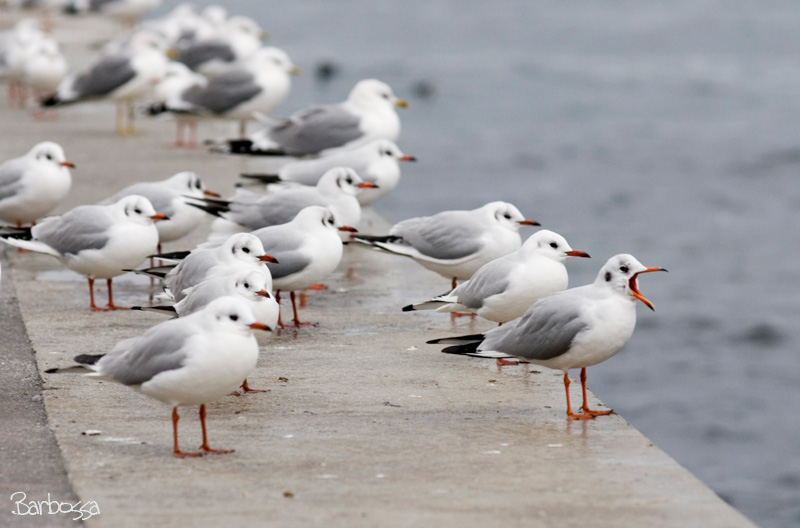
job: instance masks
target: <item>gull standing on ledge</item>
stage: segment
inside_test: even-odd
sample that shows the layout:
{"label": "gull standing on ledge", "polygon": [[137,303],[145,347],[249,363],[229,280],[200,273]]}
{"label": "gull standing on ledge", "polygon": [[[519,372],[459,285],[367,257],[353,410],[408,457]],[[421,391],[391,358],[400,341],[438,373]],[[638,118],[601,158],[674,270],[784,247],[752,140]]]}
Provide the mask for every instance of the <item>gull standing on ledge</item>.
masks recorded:
{"label": "gull standing on ledge", "polygon": [[[521,318],[482,334],[430,340],[429,344],[453,344],[442,352],[479,357],[515,358],[564,372],[567,414],[570,419],[591,419],[598,415],[609,415],[613,410],[593,410],[588,407],[586,387],[586,368],[606,360],[616,354],[630,339],[636,323],[635,301],[639,300],[654,311],[654,305],[639,292],[636,278],[643,273],[667,270],[656,267],[645,267],[630,254],[619,254],[609,259],[601,269],[594,283],[545,296],[532,305]],[[570,404],[568,371],[572,368],[580,368],[583,400],[582,413],[573,413]]]}
{"label": "gull standing on ledge", "polygon": [[53,210],[67,195],[71,187],[71,175],[69,169],[75,166],[66,159],[62,146],[50,141],[37,144],[24,156],[6,161],[0,165],[0,220],[20,227],[26,224],[32,224]]}
{"label": "gull standing on ledge", "polygon": [[118,135],[131,135],[137,133],[134,126],[135,102],[150,95],[154,87],[165,76],[167,61],[164,46],[159,38],[149,32],[137,32],[123,48],[103,56],[84,70],[67,76],[60,84],[57,92],[41,102],[44,107],[70,104],[93,100],[110,99],[117,104],[116,131]]}
{"label": "gull standing on ledge", "polygon": [[[73,358],[81,367],[93,371],[89,376],[116,381],[172,407],[173,439],[173,454],[177,457],[228,453],[232,450],[212,449],[208,443],[205,420],[206,414],[205,404],[232,393],[255,368],[258,356],[258,346],[252,330],[271,330],[267,325],[256,320],[245,301],[231,297],[222,297],[212,302],[202,310],[186,316],[165,321],[150,328],[140,336],[120,341],[109,354],[93,355],[84,354]],[[179,449],[178,434],[179,417],[177,407],[183,405],[199,405],[202,434],[201,452],[184,452]],[[74,371],[79,366],[65,369],[48,369],[47,373]]]}
{"label": "gull standing on ledge", "polygon": [[497,201],[472,210],[445,211],[429,217],[417,217],[401,221],[390,228],[388,236],[354,235],[353,240],[399,255],[410,257],[424,267],[452,280],[452,288],[456,288],[457,280],[467,280],[484,264],[519,249],[521,242],[519,230],[522,225],[534,226],[540,223],[525,218],[515,206],[509,203]]}
{"label": "gull standing on ledge", "polygon": [[378,138],[384,138],[396,142],[400,133],[400,120],[394,108],[408,106],[406,101],[397,97],[386,83],[373,79],[365,79],[357,83],[351,91],[346,101],[338,104],[314,106],[298,112],[286,119],[266,123],[266,128],[245,140],[234,140],[229,142],[228,151],[233,154],[276,155],[303,156],[324,153],[328,150],[344,146],[354,147]]}
{"label": "gull standing on ledge", "polygon": [[[52,255],[58,259],[68,268],[87,277],[90,291],[90,309],[95,310],[121,309],[113,303],[112,278],[124,273],[125,268],[137,267],[158,245],[158,232],[153,221],[167,219],[164,215],[156,212],[148,199],[132,194],[111,205],[81,205],[60,216],[48,217],[32,228],[0,228],[0,240],[10,245],[36,252]],[[98,278],[107,279],[108,303],[106,308],[97,308],[94,298],[93,281]]]}

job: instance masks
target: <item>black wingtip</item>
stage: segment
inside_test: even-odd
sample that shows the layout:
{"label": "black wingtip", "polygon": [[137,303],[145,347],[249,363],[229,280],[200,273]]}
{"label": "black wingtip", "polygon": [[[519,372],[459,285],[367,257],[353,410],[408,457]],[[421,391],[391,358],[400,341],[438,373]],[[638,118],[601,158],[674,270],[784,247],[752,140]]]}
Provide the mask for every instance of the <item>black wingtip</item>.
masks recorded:
{"label": "black wingtip", "polygon": [[279,175],[274,174],[252,173],[241,173],[240,177],[247,179],[255,180],[266,185],[278,183],[283,182]]}
{"label": "black wingtip", "polygon": [[402,308],[402,311],[405,312],[411,311],[415,311],[415,309],[413,305],[407,305]]}
{"label": "black wingtip", "polygon": [[98,354],[94,355],[88,354],[84,354],[73,357],[74,361],[80,365],[85,366],[93,365],[97,363],[101,358],[105,356],[105,354]]}

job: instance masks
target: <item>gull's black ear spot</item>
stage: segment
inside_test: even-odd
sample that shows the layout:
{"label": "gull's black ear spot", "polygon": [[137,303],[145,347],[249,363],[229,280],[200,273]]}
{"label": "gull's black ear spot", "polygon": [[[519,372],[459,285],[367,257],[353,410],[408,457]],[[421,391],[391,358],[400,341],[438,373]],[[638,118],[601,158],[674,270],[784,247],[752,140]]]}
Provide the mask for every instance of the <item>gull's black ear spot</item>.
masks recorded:
{"label": "gull's black ear spot", "polygon": [[612,274],[610,272],[606,272],[605,274],[605,278],[606,282],[610,282],[612,277]]}

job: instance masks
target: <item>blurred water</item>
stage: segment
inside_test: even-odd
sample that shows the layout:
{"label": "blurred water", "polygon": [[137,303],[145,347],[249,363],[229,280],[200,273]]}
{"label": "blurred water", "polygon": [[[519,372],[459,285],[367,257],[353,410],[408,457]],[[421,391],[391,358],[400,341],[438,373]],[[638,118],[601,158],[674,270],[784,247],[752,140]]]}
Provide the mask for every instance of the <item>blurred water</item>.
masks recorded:
{"label": "blurred water", "polygon": [[[638,329],[626,349],[613,359],[589,370],[589,386],[628,420],[740,510],[766,528],[800,525],[800,357],[798,350],[800,299],[797,232],[800,206],[800,96],[800,3],[774,1],[689,0],[655,1],[468,2],[452,0],[324,0],[252,2],[228,0],[229,11],[254,16],[307,74],[295,81],[293,93],[280,110],[287,114],[311,103],[340,102],[357,80],[370,76],[384,80],[412,104],[402,115],[401,149],[420,158],[416,165],[406,165],[399,188],[375,207],[392,220],[455,208],[473,208],[491,200],[506,199],[595,258],[569,264],[572,285],[590,282],[606,258],[618,252],[631,252],[647,265],[667,267],[671,273],[642,277],[641,289],[657,306],[656,314],[640,307]],[[334,63],[337,74],[327,82],[314,78],[315,66]]]}

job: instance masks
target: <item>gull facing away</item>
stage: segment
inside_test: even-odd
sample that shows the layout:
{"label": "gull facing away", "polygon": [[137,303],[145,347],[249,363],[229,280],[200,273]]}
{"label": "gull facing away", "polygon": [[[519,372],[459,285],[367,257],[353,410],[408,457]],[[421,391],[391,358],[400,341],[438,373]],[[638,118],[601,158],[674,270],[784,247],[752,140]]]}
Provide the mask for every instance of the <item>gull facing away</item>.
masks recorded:
{"label": "gull facing away", "polygon": [[[122,308],[113,303],[112,278],[122,274],[125,269],[137,266],[157,248],[158,232],[153,221],[166,219],[165,215],[156,212],[149,200],[141,196],[131,194],[110,205],[85,205],[76,207],[63,215],[46,218],[31,228],[0,228],[0,240],[13,246],[54,256],[68,268],[87,277],[90,291],[90,309],[95,310],[109,310]],[[100,309],[95,303],[93,285],[96,278],[106,279],[108,290],[108,306]]]}
{"label": "gull facing away", "polygon": [[415,157],[402,152],[395,143],[387,139],[375,139],[361,146],[350,148],[342,147],[330,150],[325,154],[315,158],[292,161],[281,166],[277,174],[242,174],[241,176],[255,183],[274,184],[293,184],[316,185],[323,173],[335,167],[351,167],[365,182],[374,182],[375,187],[363,190],[356,195],[361,206],[370,204],[387,194],[397,186],[400,178],[400,162],[416,161]]}
{"label": "gull facing away", "polygon": [[69,169],[75,166],[66,159],[62,146],[48,141],[37,144],[24,156],[5,161],[0,166],[0,220],[18,226],[34,223],[54,209],[68,194],[72,181]]}
{"label": "gull facing away", "polygon": [[264,195],[257,194],[239,189],[232,201],[206,200],[194,205],[208,213],[220,217],[212,223],[209,241],[214,243],[233,232],[250,231],[291,221],[303,208],[313,205],[328,207],[334,214],[339,222],[346,225],[356,225],[361,219],[361,207],[356,197],[360,190],[374,188],[374,184],[363,181],[353,169],[340,167],[328,170],[314,187],[299,187],[284,189]]}
{"label": "gull facing away", "polygon": [[169,218],[156,224],[159,236],[159,241],[157,250],[160,254],[162,244],[180,239],[200,225],[206,216],[196,208],[191,206],[187,202],[187,198],[219,197],[218,193],[206,189],[204,184],[196,173],[184,170],[164,180],[155,182],[140,182],[126,187],[101,203],[113,203],[125,196],[134,195],[140,195],[146,197],[152,204],[155,209]]}
{"label": "gull facing away", "polygon": [[356,84],[345,101],[338,104],[313,106],[298,112],[286,119],[266,123],[266,128],[245,140],[234,140],[229,142],[228,151],[233,154],[304,156],[323,153],[327,150],[344,146],[353,147],[381,137],[396,142],[400,132],[400,120],[394,108],[408,106],[406,101],[397,97],[386,83],[373,79],[365,79]]}
{"label": "gull facing away", "polygon": [[402,311],[435,309],[440,312],[471,312],[485,319],[502,324],[522,316],[533,303],[543,296],[566,289],[568,285],[568,274],[564,263],[568,257],[589,257],[589,253],[573,249],[561,235],[548,230],[540,230],[529,237],[518,250],[490,262],[478,269],[472,277],[449,292],[421,303],[405,306]]}
{"label": "gull facing away", "polygon": [[[168,320],[153,326],[140,336],[120,341],[109,354],[76,356],[74,360],[82,367],[93,371],[89,376],[116,381],[172,407],[173,439],[173,453],[175,457],[199,456],[206,453],[217,454],[228,453],[232,450],[212,449],[208,443],[205,420],[206,414],[205,404],[232,393],[255,368],[258,356],[258,346],[252,330],[271,330],[266,324],[257,321],[245,301],[232,297],[223,297],[214,301],[201,310],[187,316]],[[202,434],[201,452],[187,452],[179,450],[178,433],[178,405],[199,405]],[[49,369],[47,373],[74,370],[69,369]]]}
{"label": "gull facing away", "polygon": [[[594,283],[551,294],[541,298],[528,309],[522,317],[482,334],[430,340],[428,344],[452,344],[442,352],[479,357],[514,358],[564,372],[567,414],[570,419],[591,419],[598,415],[609,415],[613,410],[593,410],[588,407],[586,388],[586,368],[606,360],[616,354],[630,339],[636,323],[635,303],[638,299],[654,311],[654,305],[639,292],[636,278],[643,273],[667,270],[657,267],[646,267],[629,254],[619,254],[609,259],[601,269]],[[582,413],[573,413],[570,404],[568,371],[572,368],[580,368],[583,400]]]}
{"label": "gull facing away", "polygon": [[134,118],[135,102],[150,95],[154,87],[165,75],[167,60],[161,40],[146,32],[137,32],[126,46],[112,53],[105,54],[85,69],[67,76],[60,84],[57,92],[41,102],[46,107],[63,105],[95,100],[109,99],[117,103],[116,132],[120,135],[128,135],[135,134]]}
{"label": "gull facing away", "polygon": [[445,211],[429,217],[418,217],[404,220],[394,225],[387,236],[353,235],[354,240],[394,254],[410,257],[424,267],[452,280],[452,288],[456,288],[457,280],[469,279],[484,264],[519,249],[521,242],[519,230],[522,225],[539,225],[539,223],[525,218],[513,204],[498,201],[489,203],[477,209],[469,210]]}

